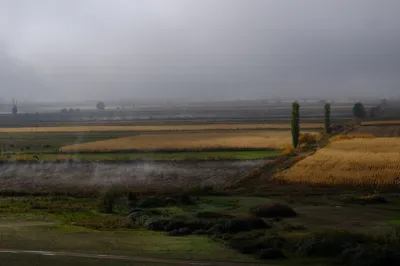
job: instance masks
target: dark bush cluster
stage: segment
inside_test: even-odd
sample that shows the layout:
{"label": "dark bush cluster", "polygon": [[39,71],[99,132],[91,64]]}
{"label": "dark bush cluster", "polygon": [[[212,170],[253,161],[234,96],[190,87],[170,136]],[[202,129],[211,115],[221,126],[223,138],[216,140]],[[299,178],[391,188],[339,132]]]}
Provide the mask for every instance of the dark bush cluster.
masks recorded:
{"label": "dark bush cluster", "polygon": [[335,258],[342,264],[354,266],[371,266],[386,265],[384,266],[398,265],[398,261],[400,260],[400,248],[398,242],[389,243],[387,239],[375,239],[363,234],[346,231],[335,231],[326,231],[313,234],[300,239],[292,246],[297,253],[303,256],[310,256]]}
{"label": "dark bush cluster", "polygon": [[[200,220],[166,219],[160,217],[162,217],[160,212],[152,210],[140,209],[135,209],[130,212],[129,217],[133,222],[134,224],[145,227],[146,229],[154,231],[159,231],[168,232],[169,235],[180,236],[190,234],[196,232],[196,234],[203,234],[209,230],[214,224],[204,221]],[[186,230],[180,230],[184,228]]]}
{"label": "dark bush cluster", "polygon": [[283,218],[296,217],[297,213],[290,207],[286,205],[280,204],[274,204],[270,205],[262,205],[253,207],[250,211],[252,215],[257,216],[255,217],[270,218]]}
{"label": "dark bush cluster", "polygon": [[223,219],[218,220],[215,224],[208,232],[216,237],[221,236],[228,233],[235,233],[253,230],[254,229],[266,229],[272,227],[260,218],[250,216],[250,217],[241,218]]}
{"label": "dark bush cluster", "polygon": [[[280,236],[276,235],[271,235],[259,234],[251,232],[245,234],[239,234],[232,237],[228,242],[228,246],[244,254],[253,254],[261,258],[261,252],[265,252],[267,250],[272,249],[275,251],[280,250],[286,245],[286,240]],[[267,253],[262,256],[265,259],[267,259]]]}
{"label": "dark bush cluster", "polygon": [[218,212],[200,212],[196,214],[197,219],[198,218],[205,219],[213,219],[228,218],[232,218],[235,216],[227,214]]}
{"label": "dark bush cluster", "polygon": [[[174,197],[160,197],[154,196],[143,198],[142,198],[138,200],[135,199],[135,203],[138,208],[153,208],[169,206],[178,205],[188,205],[193,204],[193,202],[190,196],[186,194],[182,194]],[[133,203],[133,201],[130,202]]]}

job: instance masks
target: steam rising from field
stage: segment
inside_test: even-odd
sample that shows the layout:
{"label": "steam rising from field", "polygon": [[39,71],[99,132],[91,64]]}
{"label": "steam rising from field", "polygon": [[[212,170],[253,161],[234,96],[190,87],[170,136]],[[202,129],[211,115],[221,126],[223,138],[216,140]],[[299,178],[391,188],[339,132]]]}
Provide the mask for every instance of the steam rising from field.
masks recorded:
{"label": "steam rising from field", "polygon": [[252,169],[260,167],[266,160],[244,160],[242,161],[219,161],[197,162],[142,162],[110,164],[100,163],[72,163],[52,164],[48,163],[44,164],[6,164],[0,165],[0,185],[2,190],[24,190],[41,191],[50,189],[61,190],[64,188],[102,188],[114,186],[123,186],[137,188],[154,188],[177,187],[186,187],[196,185],[229,185]]}

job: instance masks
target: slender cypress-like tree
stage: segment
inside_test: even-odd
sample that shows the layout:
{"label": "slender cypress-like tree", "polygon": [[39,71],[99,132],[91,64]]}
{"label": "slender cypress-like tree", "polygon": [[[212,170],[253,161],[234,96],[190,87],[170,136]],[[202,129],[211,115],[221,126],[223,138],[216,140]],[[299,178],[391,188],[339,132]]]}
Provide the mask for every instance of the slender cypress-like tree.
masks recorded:
{"label": "slender cypress-like tree", "polygon": [[300,112],[299,114],[300,105],[296,102],[295,101],[292,105],[292,109],[291,126],[292,139],[293,147],[296,148],[297,148],[299,144],[300,128]]}
{"label": "slender cypress-like tree", "polygon": [[324,127],[326,135],[331,133],[331,122],[330,118],[331,112],[331,107],[330,103],[326,103],[324,107],[324,116],[325,114]]}

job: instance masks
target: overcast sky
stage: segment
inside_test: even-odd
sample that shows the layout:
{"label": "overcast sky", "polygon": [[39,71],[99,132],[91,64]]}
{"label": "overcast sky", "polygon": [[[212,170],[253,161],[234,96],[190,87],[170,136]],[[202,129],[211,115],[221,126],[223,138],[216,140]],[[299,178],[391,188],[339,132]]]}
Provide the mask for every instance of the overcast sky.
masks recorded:
{"label": "overcast sky", "polygon": [[22,100],[121,99],[132,98],[233,99],[250,99],[286,96],[295,97],[309,97],[366,96],[379,97],[400,95],[400,0],[394,0],[46,0],[0,0],[0,98],[17,98]]}

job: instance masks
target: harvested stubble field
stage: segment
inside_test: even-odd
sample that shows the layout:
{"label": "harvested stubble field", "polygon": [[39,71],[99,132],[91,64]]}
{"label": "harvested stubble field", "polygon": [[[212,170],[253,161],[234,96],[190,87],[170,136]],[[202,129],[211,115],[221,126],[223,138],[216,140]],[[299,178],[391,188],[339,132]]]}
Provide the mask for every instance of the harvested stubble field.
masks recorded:
{"label": "harvested stubble field", "polygon": [[378,124],[372,125],[374,124],[366,125],[362,126],[355,129],[351,132],[357,133],[364,134],[372,134],[378,137],[399,137],[400,135],[400,123],[398,124],[394,123],[397,121],[389,121],[389,123],[387,124]]}
{"label": "harvested stubble field", "polygon": [[278,180],[283,180],[295,183],[323,184],[330,185],[344,185],[365,186],[374,185],[383,186],[400,184],[400,139],[394,138],[355,138],[357,139],[343,140],[332,142],[329,146],[318,151],[314,154],[306,158],[287,170],[275,175],[274,178]]}
{"label": "harvested stubble field", "polygon": [[[237,130],[244,129],[242,130],[251,129],[290,129],[290,124],[259,124],[214,124],[192,125],[136,125],[138,126],[130,125],[109,125],[99,126],[95,125],[81,126],[71,126],[37,127],[4,128],[0,128],[0,133],[12,133],[35,132],[82,132],[127,131],[190,131],[213,130]],[[301,124],[302,129],[314,129],[323,128],[323,125],[319,123]]]}
{"label": "harvested stubble field", "polygon": [[280,149],[291,143],[291,136],[289,131],[241,131],[237,132],[204,132],[182,133],[156,134],[144,134],[128,137],[70,145],[59,148],[61,152],[102,152],[123,151],[134,150],[141,151],[164,150],[196,150],[219,149]]}

